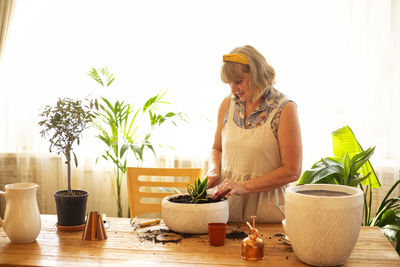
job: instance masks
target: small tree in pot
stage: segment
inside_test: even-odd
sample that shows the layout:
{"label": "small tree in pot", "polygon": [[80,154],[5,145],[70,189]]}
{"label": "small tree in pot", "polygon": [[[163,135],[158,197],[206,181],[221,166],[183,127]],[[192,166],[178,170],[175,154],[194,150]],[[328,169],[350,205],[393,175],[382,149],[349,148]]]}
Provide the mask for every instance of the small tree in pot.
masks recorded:
{"label": "small tree in pot", "polygon": [[76,167],[78,166],[77,157],[73,150],[73,146],[76,142],[79,146],[81,133],[87,128],[94,115],[91,108],[91,103],[84,103],[80,100],[76,100],[69,98],[59,98],[55,106],[45,106],[40,115],[41,121],[38,123],[42,128],[40,132],[41,136],[49,139],[50,143],[49,151],[54,152],[58,154],[62,153],[66,158],[68,181],[68,190],[57,191],[54,194],[56,202],[58,221],[58,226],[74,226],[85,224],[86,209],[86,205],[88,194],[86,191],[78,190],[72,190],[71,185],[71,156],[73,156]]}

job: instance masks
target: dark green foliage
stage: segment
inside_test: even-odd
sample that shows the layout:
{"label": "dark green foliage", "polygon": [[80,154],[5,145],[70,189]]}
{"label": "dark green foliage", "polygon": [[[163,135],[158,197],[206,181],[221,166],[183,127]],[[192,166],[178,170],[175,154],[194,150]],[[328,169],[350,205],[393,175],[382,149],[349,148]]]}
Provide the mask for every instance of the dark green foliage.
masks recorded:
{"label": "dark green foliage", "polygon": [[374,152],[375,146],[359,153],[350,158],[349,153],[346,153],[343,159],[328,157],[322,159],[313,165],[311,169],[304,172],[300,178],[299,184],[307,184],[320,183],[337,184],[353,186],[357,186],[361,182],[367,179],[370,175],[370,173],[362,177],[359,171],[362,165],[367,162]]}

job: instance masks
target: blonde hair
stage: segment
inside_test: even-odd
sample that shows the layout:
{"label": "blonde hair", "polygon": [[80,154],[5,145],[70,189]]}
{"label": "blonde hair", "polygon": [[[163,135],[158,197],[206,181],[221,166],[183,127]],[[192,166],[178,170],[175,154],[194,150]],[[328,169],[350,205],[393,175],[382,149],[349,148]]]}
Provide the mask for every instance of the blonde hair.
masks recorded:
{"label": "blonde hair", "polygon": [[253,47],[248,45],[238,47],[232,50],[229,54],[244,54],[247,58],[248,64],[243,64],[235,62],[228,61],[224,62],[221,68],[221,80],[225,83],[238,82],[243,79],[243,74],[248,72],[249,76],[249,88],[253,94],[253,101],[257,100],[261,97],[263,93],[271,89],[275,83],[275,71],[272,66],[269,65],[263,55],[259,52]]}

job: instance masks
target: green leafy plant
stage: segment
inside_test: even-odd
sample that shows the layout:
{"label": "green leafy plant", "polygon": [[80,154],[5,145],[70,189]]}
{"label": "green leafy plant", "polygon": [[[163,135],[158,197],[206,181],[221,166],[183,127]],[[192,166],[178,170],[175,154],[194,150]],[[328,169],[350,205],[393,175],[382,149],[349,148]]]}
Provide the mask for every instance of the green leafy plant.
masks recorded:
{"label": "green leafy plant", "polygon": [[[400,196],[390,198],[391,193],[398,187],[400,183],[400,179],[394,183],[385,196],[378,207],[374,217],[370,219],[371,214],[370,211],[371,210],[370,205],[368,212],[365,217],[365,221],[364,225],[371,226],[377,226],[381,228],[388,240],[394,243],[397,252],[400,256]],[[360,184],[362,189],[365,193],[370,195],[370,204],[372,197],[372,192],[373,188],[369,186],[364,189]],[[367,200],[368,199],[364,198],[365,205],[367,205]]]}
{"label": "green leafy plant", "polygon": [[302,175],[298,183],[300,184],[321,183],[339,184],[343,185],[356,186],[361,182],[365,180],[369,177],[371,173],[369,173],[364,176],[360,175],[359,168],[367,162],[374,152],[375,147],[373,147],[361,152],[357,154],[352,157],[349,156],[349,152],[345,154],[343,159],[338,158],[330,157],[323,158],[312,166],[310,170],[306,170]]}
{"label": "green leafy plant", "polygon": [[[104,97],[100,97],[94,100],[94,104],[96,111],[96,120],[94,120],[94,125],[100,133],[96,136],[106,145],[105,151],[100,157],[114,164],[116,195],[116,201],[118,212],[118,216],[122,217],[121,185],[123,177],[126,175],[126,168],[130,152],[132,153],[138,164],[142,162],[145,151],[150,150],[156,156],[155,146],[151,139],[153,131],[158,127],[169,121],[175,125],[178,120],[186,120],[184,114],[180,113],[168,112],[164,114],[156,112],[160,105],[171,104],[163,100],[165,92],[151,97],[140,107],[136,109],[129,103],[118,100],[114,102]],[[97,82],[104,87],[109,87],[116,78],[107,68],[102,68],[98,69],[92,68],[88,74],[91,77]]]}
{"label": "green leafy plant", "polygon": [[68,196],[72,196],[73,192],[71,186],[71,154],[73,155],[76,168],[78,165],[77,157],[73,150],[73,146],[75,142],[79,145],[82,132],[89,127],[89,122],[91,122],[95,115],[92,109],[92,103],[88,101],[84,103],[80,100],[76,100],[69,98],[59,98],[55,106],[45,106],[41,113],[39,115],[41,119],[38,124],[43,129],[39,132],[43,138],[48,137],[50,144],[49,152],[61,153],[65,156],[66,160],[68,175]]}
{"label": "green leafy plant", "polygon": [[187,186],[187,190],[192,199],[191,203],[195,203],[206,202],[207,200],[207,191],[206,193],[208,181],[208,176],[206,176],[201,182],[200,178],[195,179],[194,185],[192,184],[188,184]]}
{"label": "green leafy plant", "polygon": [[[368,149],[364,151],[358,142],[353,132],[348,125],[333,132],[333,149],[335,157],[330,157],[324,158],[313,165],[311,169],[304,172],[299,180],[299,184],[325,183],[347,185],[355,187],[359,186],[364,193],[364,216],[363,225],[368,226],[379,226],[389,240],[395,243],[396,250],[400,256],[400,196],[389,198],[391,194],[400,184],[400,180],[396,181],[389,190],[379,205],[374,217],[371,218],[372,211],[373,189],[380,187],[380,182],[369,160],[374,151],[375,147]],[[361,170],[363,177],[361,177],[360,170]]]}

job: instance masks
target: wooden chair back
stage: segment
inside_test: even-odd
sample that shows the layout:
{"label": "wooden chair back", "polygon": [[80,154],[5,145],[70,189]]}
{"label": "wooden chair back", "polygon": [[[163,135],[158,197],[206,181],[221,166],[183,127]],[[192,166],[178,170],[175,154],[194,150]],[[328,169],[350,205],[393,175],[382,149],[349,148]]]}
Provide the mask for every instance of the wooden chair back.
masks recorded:
{"label": "wooden chair back", "polygon": [[[194,184],[195,177],[202,179],[202,168],[149,168],[127,167],[127,183],[131,218],[139,216],[144,214],[151,213],[161,212],[161,201],[164,197],[177,193],[176,188],[186,188],[187,184]],[[189,177],[184,181],[179,181],[175,178],[173,182],[167,181],[162,181],[159,177],[182,177]],[[143,203],[142,198],[158,198],[159,202],[157,203]],[[153,179],[144,181],[139,179],[140,176],[155,176],[159,179],[155,182]],[[164,189],[170,192],[153,192],[151,188]],[[141,190],[141,187],[150,187],[150,189],[145,192]]]}

